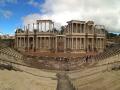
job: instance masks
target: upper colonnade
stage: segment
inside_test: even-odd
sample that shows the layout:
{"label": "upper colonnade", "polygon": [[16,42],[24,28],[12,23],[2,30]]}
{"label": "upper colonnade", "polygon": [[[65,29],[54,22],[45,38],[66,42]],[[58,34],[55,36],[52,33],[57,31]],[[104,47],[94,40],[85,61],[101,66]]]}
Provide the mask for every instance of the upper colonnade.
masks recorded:
{"label": "upper colonnade", "polygon": [[[53,31],[54,27],[54,22],[51,20],[37,20],[36,23],[30,24],[29,23],[26,27],[25,25],[23,31],[21,28],[22,32],[22,33],[27,31],[30,32],[34,32],[35,29],[37,32],[53,32],[54,30]],[[18,33],[21,32],[16,30],[17,34]]]}
{"label": "upper colonnade", "polygon": [[102,25],[95,25],[93,21],[87,21],[89,22],[75,20],[72,20],[67,22],[69,24],[66,26],[65,33],[68,34],[79,34],[83,33],[90,34],[105,34],[105,27]]}

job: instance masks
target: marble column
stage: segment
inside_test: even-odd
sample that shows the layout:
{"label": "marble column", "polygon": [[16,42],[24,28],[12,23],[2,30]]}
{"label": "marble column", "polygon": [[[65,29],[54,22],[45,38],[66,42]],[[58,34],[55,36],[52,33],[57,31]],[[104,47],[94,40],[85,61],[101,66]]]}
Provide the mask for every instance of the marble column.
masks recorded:
{"label": "marble column", "polygon": [[45,33],[46,31],[46,20],[45,22]]}
{"label": "marble column", "polygon": [[50,41],[51,37],[47,37],[49,38],[49,49],[51,49],[51,39]]}
{"label": "marble column", "polygon": [[76,38],[76,51],[77,49],[77,36]]}
{"label": "marble column", "polygon": [[72,50],[73,48],[73,36],[72,38]]}
{"label": "marble column", "polygon": [[72,25],[72,34],[73,32],[74,27],[73,26],[73,22]]}
{"label": "marble column", "polygon": [[38,49],[38,37],[36,37],[36,49]]}
{"label": "marble column", "polygon": [[37,29],[39,33],[39,23],[37,23]]}
{"label": "marble column", "polygon": [[20,48],[22,48],[22,40],[20,36]]}
{"label": "marble column", "polygon": [[49,21],[49,34],[51,30],[51,25]]}
{"label": "marble column", "polygon": [[16,38],[17,38],[16,42],[17,44],[17,49],[19,47],[18,44],[19,45],[18,41],[19,43],[18,39],[19,40],[17,36]]}
{"label": "marble column", "polygon": [[57,36],[56,38],[56,53],[57,51]]}
{"label": "marble column", "polygon": [[83,44],[84,50],[87,49],[87,44],[86,46],[87,43],[85,42],[87,42],[85,38],[83,38]]}
{"label": "marble column", "polygon": [[78,27],[77,26],[78,24],[76,22],[76,32],[75,33],[79,32],[78,31]]}
{"label": "marble column", "polygon": [[28,52],[29,50],[29,37],[28,35],[27,41],[28,45],[27,46]]}
{"label": "marble column", "polygon": [[39,31],[42,31],[42,22],[39,23],[41,24],[40,27],[41,25],[41,30]]}
{"label": "marble column", "polygon": [[66,52],[66,37],[64,37],[64,52]]}
{"label": "marble column", "polygon": [[71,33],[71,28],[72,30],[71,26],[71,22],[70,25],[70,35]]}
{"label": "marble column", "polygon": [[24,36],[24,49],[26,47],[25,38]]}
{"label": "marble column", "polygon": [[39,47],[41,50],[42,46],[42,39],[43,38],[39,37]]}
{"label": "marble column", "polygon": [[32,38],[33,40],[32,44],[33,42],[33,47],[32,48],[34,52],[35,43],[34,45],[34,36]]}
{"label": "marble column", "polygon": [[82,44],[81,41],[81,37],[80,39],[80,50],[81,48]]}

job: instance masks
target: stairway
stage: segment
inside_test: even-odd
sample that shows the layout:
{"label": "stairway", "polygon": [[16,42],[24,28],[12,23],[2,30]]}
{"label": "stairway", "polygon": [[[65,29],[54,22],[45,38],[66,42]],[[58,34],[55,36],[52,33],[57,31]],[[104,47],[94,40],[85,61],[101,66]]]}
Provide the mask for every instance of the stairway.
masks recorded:
{"label": "stairway", "polygon": [[62,72],[57,74],[58,79],[57,90],[74,90],[74,89],[69,80],[65,72]]}

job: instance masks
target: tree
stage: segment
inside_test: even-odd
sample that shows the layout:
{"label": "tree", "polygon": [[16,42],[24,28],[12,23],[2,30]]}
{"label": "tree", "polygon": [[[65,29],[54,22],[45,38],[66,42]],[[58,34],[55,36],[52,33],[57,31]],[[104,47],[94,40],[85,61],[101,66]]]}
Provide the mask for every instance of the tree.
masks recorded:
{"label": "tree", "polygon": [[61,27],[60,33],[63,34],[65,29],[65,28],[66,27],[62,26]]}

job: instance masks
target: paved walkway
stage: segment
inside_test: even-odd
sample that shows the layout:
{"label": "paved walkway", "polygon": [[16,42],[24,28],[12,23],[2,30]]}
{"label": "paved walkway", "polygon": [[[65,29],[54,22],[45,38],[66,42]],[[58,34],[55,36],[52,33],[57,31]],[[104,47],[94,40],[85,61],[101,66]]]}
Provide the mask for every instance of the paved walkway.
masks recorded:
{"label": "paved walkway", "polygon": [[58,81],[57,90],[74,90],[67,77],[65,73],[63,72],[58,74],[57,73],[58,79]]}

